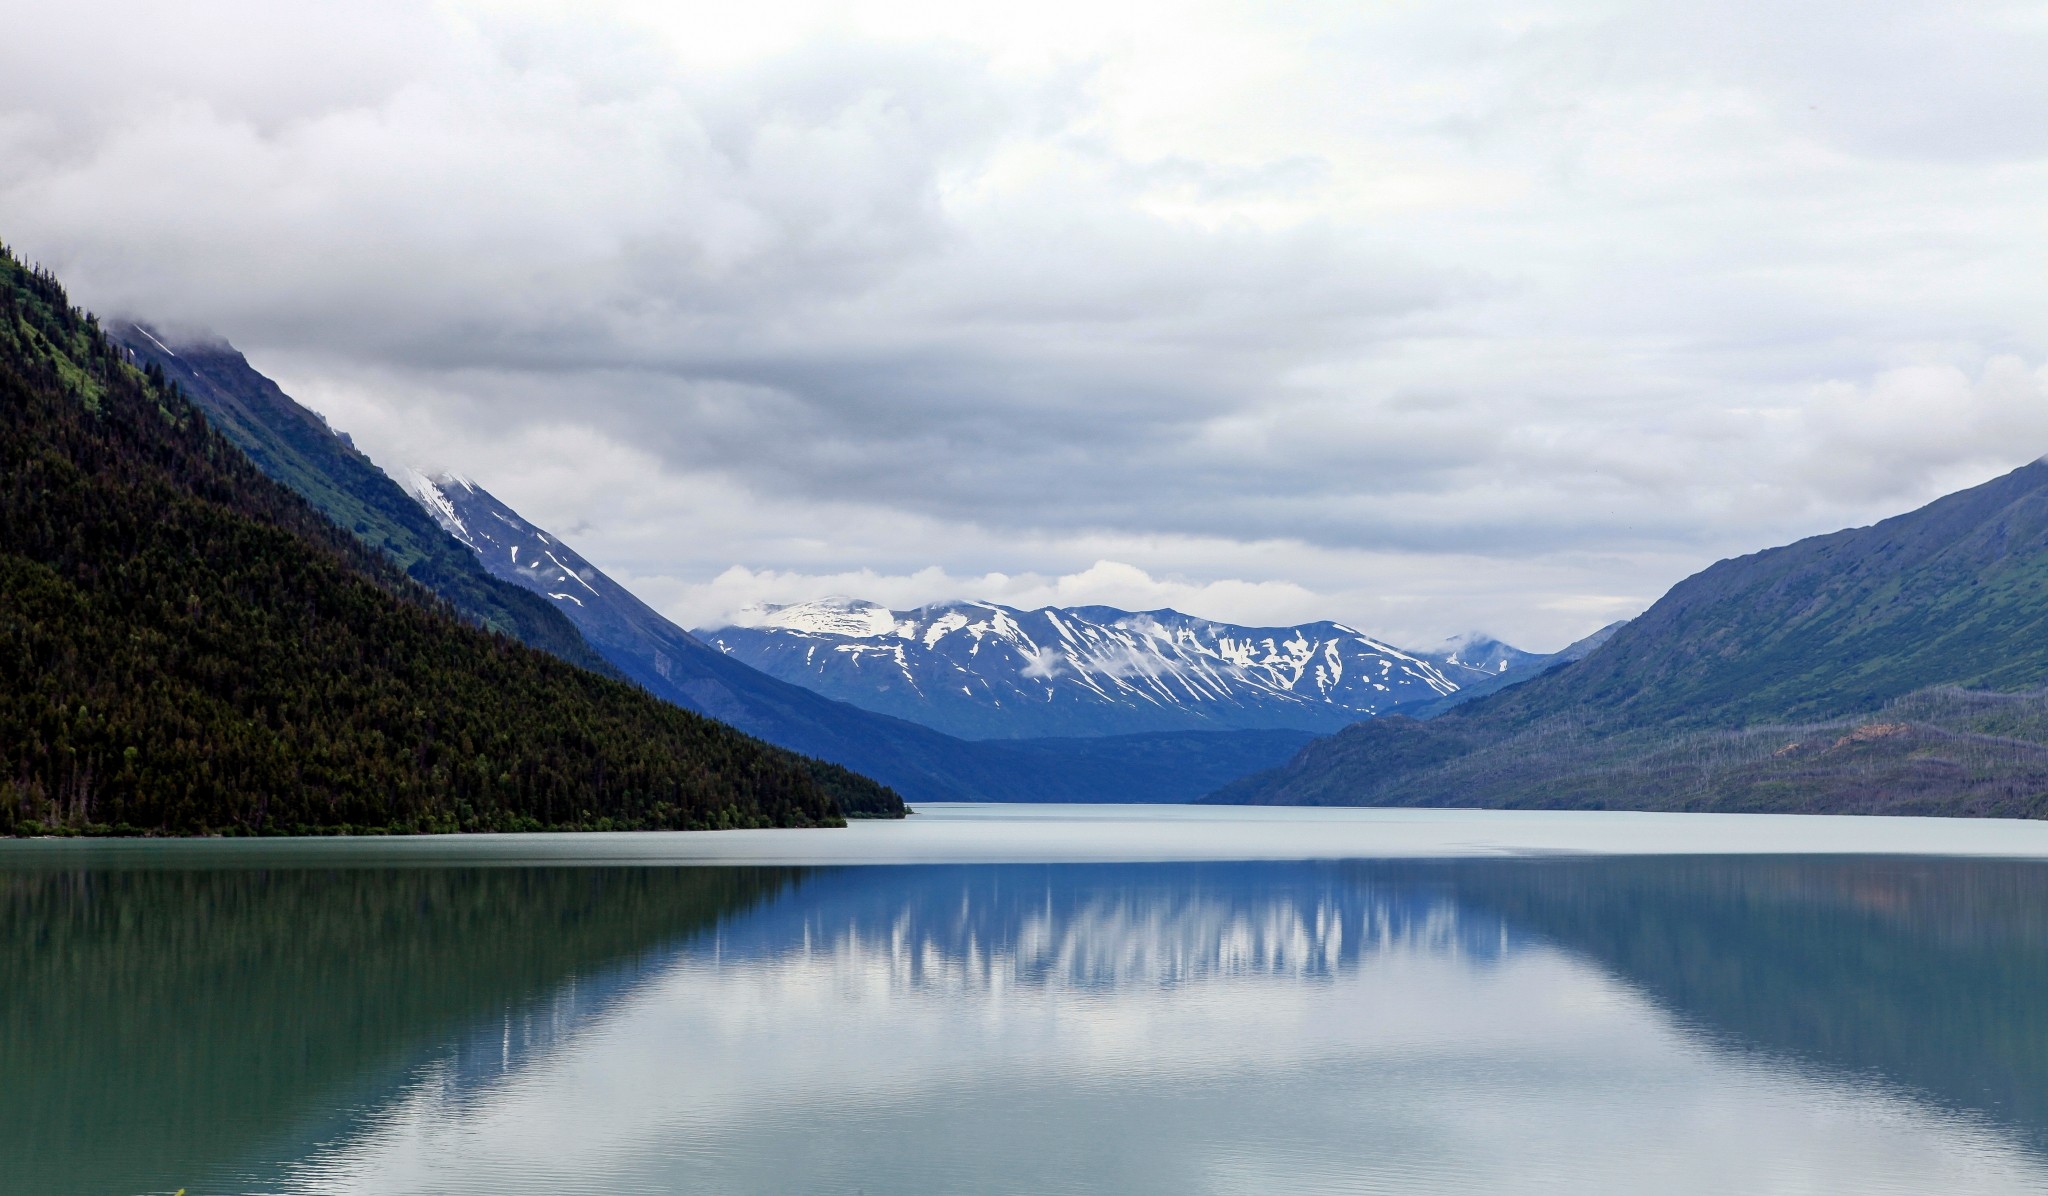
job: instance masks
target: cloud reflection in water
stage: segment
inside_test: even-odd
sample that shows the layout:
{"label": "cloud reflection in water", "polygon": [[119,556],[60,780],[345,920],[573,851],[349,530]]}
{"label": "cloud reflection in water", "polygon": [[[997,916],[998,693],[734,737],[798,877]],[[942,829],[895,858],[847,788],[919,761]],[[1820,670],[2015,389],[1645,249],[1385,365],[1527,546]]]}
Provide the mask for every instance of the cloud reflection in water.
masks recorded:
{"label": "cloud reflection in water", "polygon": [[1642,904],[1615,865],[1497,863],[1436,866],[1297,864],[863,868],[823,872],[677,949],[591,1018],[458,1101],[429,1072],[357,1137],[308,1159],[292,1173],[292,1190],[367,1192],[1020,1192],[1737,1191],[2002,1192],[2048,1187],[2048,1169],[2023,1133],[1890,1081],[1706,1033],[1603,960],[1549,933],[1531,895],[1614,893],[1596,915],[1626,925]]}

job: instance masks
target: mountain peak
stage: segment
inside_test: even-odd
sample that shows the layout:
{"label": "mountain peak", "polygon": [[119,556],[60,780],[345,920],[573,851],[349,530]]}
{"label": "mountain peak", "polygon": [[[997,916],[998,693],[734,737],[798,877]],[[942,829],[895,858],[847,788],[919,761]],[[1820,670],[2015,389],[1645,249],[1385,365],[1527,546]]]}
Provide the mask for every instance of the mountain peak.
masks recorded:
{"label": "mountain peak", "polygon": [[401,486],[418,501],[448,534],[474,551],[478,549],[478,543],[448,497],[444,486],[461,484],[454,475],[443,474],[431,477],[409,467],[398,480]]}
{"label": "mountain peak", "polygon": [[1503,674],[1517,667],[1539,659],[1538,655],[1522,651],[1486,633],[1473,631],[1447,639],[1433,655],[1448,664],[1489,674]]}
{"label": "mountain peak", "polygon": [[895,633],[902,622],[898,615],[881,604],[840,595],[802,602],[785,604],[755,604],[738,611],[729,622],[733,627],[772,628],[800,634],[876,638]]}
{"label": "mountain peak", "polygon": [[106,329],[120,341],[140,339],[164,354],[178,359],[188,354],[242,356],[240,352],[222,336],[207,329],[166,324],[154,321],[116,319],[108,322]]}

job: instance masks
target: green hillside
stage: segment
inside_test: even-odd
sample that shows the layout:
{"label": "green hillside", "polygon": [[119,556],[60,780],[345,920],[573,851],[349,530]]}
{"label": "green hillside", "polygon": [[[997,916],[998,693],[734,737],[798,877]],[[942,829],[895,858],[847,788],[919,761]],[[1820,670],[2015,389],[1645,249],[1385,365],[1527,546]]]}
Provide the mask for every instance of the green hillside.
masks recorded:
{"label": "green hillside", "polygon": [[0,252],[0,833],[61,829],[162,833],[703,827],[837,824],[833,786],[853,804],[895,805],[894,796],[854,774],[824,768],[454,617],[445,604],[258,469],[152,368],[138,371],[88,316],[70,307],[59,284]]}
{"label": "green hillside", "polygon": [[2037,463],[1867,528],[1850,529],[1719,563],[1682,582],[1588,658],[1543,683],[1505,692],[1487,717],[1525,718],[1568,704],[1604,721],[1637,726],[1673,722],[1696,726],[1734,726],[1831,718],[1875,710],[1885,701],[1937,684],[2014,691],[2048,683],[2048,464]]}
{"label": "green hillside", "polygon": [[115,323],[106,331],[145,368],[152,366],[179,389],[266,474],[303,496],[328,518],[389,557],[404,573],[433,591],[466,619],[598,672],[616,675],[562,614],[541,597],[491,576],[468,549],[444,533],[421,507],[365,455],[249,365],[241,353],[224,343],[168,343],[158,331],[130,323]]}
{"label": "green hillside", "polygon": [[2048,465],[2038,462],[1905,515],[1716,564],[1683,582],[1585,659],[1424,722],[1384,719],[1314,742],[1285,767],[1234,783],[1211,800],[1285,803],[1777,810],[2048,816],[2048,556]]}

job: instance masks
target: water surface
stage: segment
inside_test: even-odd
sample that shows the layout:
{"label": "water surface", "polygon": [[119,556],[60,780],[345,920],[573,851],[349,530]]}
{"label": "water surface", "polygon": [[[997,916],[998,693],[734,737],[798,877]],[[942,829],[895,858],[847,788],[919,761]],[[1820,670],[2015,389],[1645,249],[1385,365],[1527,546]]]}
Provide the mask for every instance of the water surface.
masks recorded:
{"label": "water surface", "polygon": [[[2048,866],[1975,825],[1979,858],[1868,852],[1888,820],[1761,820],[1796,852],[1715,854],[1700,844],[1768,837],[1744,824],[1531,816],[1376,818],[1073,810],[987,811],[859,828],[836,842],[840,860],[917,858],[918,864],[727,864],[680,861],[761,856],[757,835],[630,836],[519,841],[5,845],[0,855],[0,1158],[15,1190],[42,1192],[346,1193],[925,1192],[2035,1192],[2048,1187]],[[1628,854],[1647,835],[1687,841],[1687,854]]]}

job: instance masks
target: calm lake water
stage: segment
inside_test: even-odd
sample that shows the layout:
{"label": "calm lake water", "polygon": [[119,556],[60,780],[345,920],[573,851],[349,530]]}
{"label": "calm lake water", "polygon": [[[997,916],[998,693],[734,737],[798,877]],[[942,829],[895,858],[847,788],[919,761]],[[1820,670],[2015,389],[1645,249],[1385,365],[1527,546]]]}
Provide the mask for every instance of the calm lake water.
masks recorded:
{"label": "calm lake water", "polygon": [[829,832],[182,844],[0,843],[0,1169],[6,1191],[45,1193],[713,1193],[2048,1192],[2048,837],[2033,824],[1670,816],[978,808]]}

